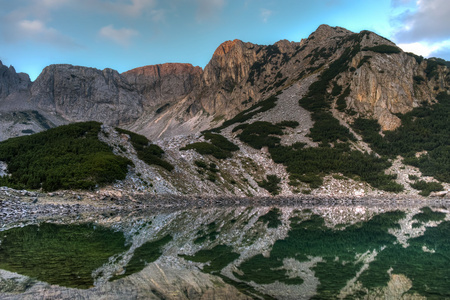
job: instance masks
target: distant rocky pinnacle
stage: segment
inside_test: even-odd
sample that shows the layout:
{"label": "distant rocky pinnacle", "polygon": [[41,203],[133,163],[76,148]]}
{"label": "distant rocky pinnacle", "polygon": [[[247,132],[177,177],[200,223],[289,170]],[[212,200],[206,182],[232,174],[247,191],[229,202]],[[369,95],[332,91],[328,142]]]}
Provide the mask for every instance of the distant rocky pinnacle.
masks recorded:
{"label": "distant rocky pinnacle", "polygon": [[226,54],[238,43],[242,43],[242,41],[236,39],[232,41],[227,41],[222,43],[215,51],[213,55],[213,57],[216,56],[221,56]]}
{"label": "distant rocky pinnacle", "polygon": [[[431,69],[430,61],[401,51],[390,41],[372,32],[366,31],[356,34],[343,28],[322,25],[307,38],[299,42],[279,41],[273,45],[263,46],[237,40],[224,42],[215,51],[210,61],[204,69],[187,64],[171,63],[137,68],[120,74],[112,69],[99,70],[92,68],[68,65],[53,65],[46,67],[32,84],[26,74],[17,74],[13,67],[7,68],[0,63],[0,111],[30,109],[38,111],[43,117],[52,118],[53,124],[93,120],[132,129],[153,139],[194,132],[216,126],[257,102],[297,82],[308,79],[312,74],[320,74],[330,67],[335,67],[351,50],[351,60],[341,72],[334,84],[349,88],[348,93],[342,97],[340,111],[336,110],[337,105],[332,108],[344,121],[353,118],[346,111],[376,119],[385,131],[397,128],[402,123],[396,114],[406,112],[426,101],[433,102],[437,93],[448,90],[450,83],[448,68],[440,65]],[[334,87],[330,81],[329,91]]]}
{"label": "distant rocky pinnacle", "polygon": [[16,73],[14,67],[10,66],[9,68],[3,65],[0,60],[0,98],[1,104],[8,96],[16,94],[22,92],[27,92],[31,84],[30,78],[27,74],[23,73]]}

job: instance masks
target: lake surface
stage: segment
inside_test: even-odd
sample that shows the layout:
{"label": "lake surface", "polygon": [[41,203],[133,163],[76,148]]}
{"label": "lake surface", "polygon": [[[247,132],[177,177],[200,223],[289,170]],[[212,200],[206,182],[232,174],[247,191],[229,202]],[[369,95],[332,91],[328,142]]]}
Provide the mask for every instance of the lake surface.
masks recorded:
{"label": "lake surface", "polygon": [[447,202],[429,204],[398,202],[355,204],[277,206],[197,208],[160,212],[145,211],[114,215],[101,214],[90,220],[52,221],[11,228],[0,231],[0,299],[71,299],[75,298],[92,299],[290,299],[437,299],[450,298],[450,217]]}

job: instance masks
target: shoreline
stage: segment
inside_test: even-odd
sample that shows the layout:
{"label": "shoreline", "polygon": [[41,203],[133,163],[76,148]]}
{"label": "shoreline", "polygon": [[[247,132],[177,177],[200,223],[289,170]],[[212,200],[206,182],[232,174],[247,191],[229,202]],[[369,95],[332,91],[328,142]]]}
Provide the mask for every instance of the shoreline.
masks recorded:
{"label": "shoreline", "polygon": [[406,195],[358,196],[301,195],[266,197],[243,197],[196,195],[158,195],[143,193],[119,193],[99,192],[63,191],[52,193],[42,193],[23,190],[15,190],[1,186],[0,191],[0,231],[13,227],[28,224],[33,224],[45,221],[54,221],[66,219],[84,221],[95,220],[95,215],[114,215],[127,214],[131,212],[138,213],[151,213],[192,209],[204,209],[216,207],[261,206],[293,206],[307,208],[322,206],[379,206],[388,208],[419,207],[429,206],[450,209],[450,197],[426,197]]}

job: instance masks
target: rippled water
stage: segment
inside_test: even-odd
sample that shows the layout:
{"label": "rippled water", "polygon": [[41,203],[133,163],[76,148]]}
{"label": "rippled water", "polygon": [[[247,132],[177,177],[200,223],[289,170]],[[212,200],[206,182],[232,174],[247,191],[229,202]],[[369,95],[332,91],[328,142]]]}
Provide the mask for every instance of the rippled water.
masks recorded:
{"label": "rippled water", "polygon": [[450,297],[450,218],[446,205],[400,205],[393,203],[381,205],[287,206],[209,208],[162,212],[130,213],[126,215],[98,216],[95,222],[44,223],[13,228],[0,232],[0,299],[32,299],[45,295],[49,299],[91,298],[126,299],[144,298],[167,299],[224,299],[294,299],[379,298],[398,299],[402,297],[439,299]]}

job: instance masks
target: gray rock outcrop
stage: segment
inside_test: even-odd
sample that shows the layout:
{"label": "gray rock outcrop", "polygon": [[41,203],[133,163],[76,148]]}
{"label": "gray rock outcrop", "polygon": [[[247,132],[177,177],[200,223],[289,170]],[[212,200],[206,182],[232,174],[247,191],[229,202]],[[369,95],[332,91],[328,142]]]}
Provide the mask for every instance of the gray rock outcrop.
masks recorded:
{"label": "gray rock outcrop", "polygon": [[14,67],[10,66],[9,68],[2,64],[0,60],[0,99],[3,99],[14,93],[28,90],[31,83],[30,79],[28,75],[24,73],[16,73]]}
{"label": "gray rock outcrop", "polygon": [[102,71],[96,69],[69,65],[52,65],[45,68],[33,84],[31,88],[31,101],[35,103],[40,109],[57,114],[71,122],[93,120],[115,125],[132,122],[142,113],[142,95],[133,89],[129,84],[117,71],[110,69],[105,69]]}

